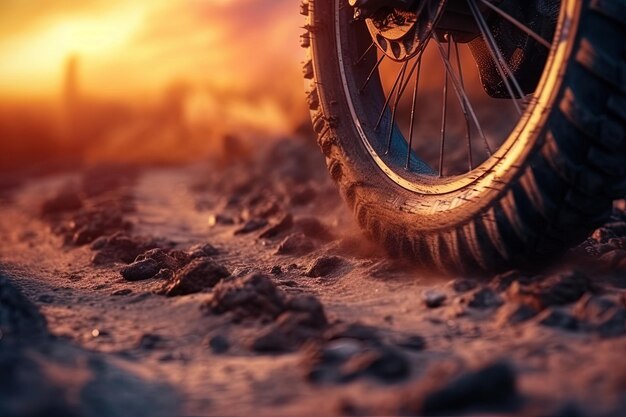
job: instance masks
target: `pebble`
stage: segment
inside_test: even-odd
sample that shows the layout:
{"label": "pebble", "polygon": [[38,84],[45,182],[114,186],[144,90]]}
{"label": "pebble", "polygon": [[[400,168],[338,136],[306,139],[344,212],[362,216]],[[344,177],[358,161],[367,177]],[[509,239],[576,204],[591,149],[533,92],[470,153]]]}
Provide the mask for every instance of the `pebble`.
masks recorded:
{"label": "pebble", "polygon": [[263,218],[254,218],[249,220],[241,227],[234,232],[235,235],[248,234],[258,230],[268,225],[268,221]]}
{"label": "pebble", "polygon": [[429,289],[422,293],[422,298],[424,303],[427,307],[432,309],[440,307],[443,305],[447,298],[447,296],[444,292],[437,290],[433,289]]}
{"label": "pebble", "polygon": [[417,335],[408,335],[396,340],[395,344],[400,347],[410,350],[417,351],[423,351],[426,347],[426,343],[425,339],[421,336]]}
{"label": "pebble", "polygon": [[199,258],[192,261],[182,269],[176,272],[171,280],[165,284],[159,293],[168,296],[178,296],[187,295],[200,292],[206,289],[212,288],[225,278],[231,275],[229,271],[223,266],[211,260],[204,258]]}
{"label": "pebble", "polygon": [[123,232],[119,232],[112,235],[104,237],[93,242],[91,249],[97,252],[91,258],[92,265],[106,265],[117,262],[132,263],[141,254],[151,249],[158,247],[160,242],[148,239],[137,237],[132,237]]}
{"label": "pebble", "polygon": [[535,291],[537,296],[544,307],[566,305],[577,301],[588,291],[592,290],[591,282],[587,276],[578,271],[569,271],[558,274],[549,277],[539,285],[539,290]]}
{"label": "pebble", "polygon": [[284,255],[293,255],[300,256],[309,253],[315,249],[314,243],[302,233],[297,233],[288,236],[281,242],[275,254]]}
{"label": "pebble", "polygon": [[478,370],[466,373],[453,380],[443,387],[425,396],[419,414],[428,416],[435,415],[457,415],[465,412],[480,413],[480,411],[493,413],[499,410],[506,411],[518,404],[519,396],[517,389],[516,374],[509,364],[501,362],[492,364]]}
{"label": "pebble", "polygon": [[271,226],[263,232],[260,236],[260,238],[265,239],[270,239],[275,237],[290,230],[293,226],[293,216],[288,213],[283,216],[277,223]]}
{"label": "pebble", "polygon": [[506,303],[498,312],[498,316],[496,320],[501,326],[518,324],[529,320],[536,316],[540,311],[531,305],[512,302],[513,303]]}
{"label": "pebble", "polygon": [[608,313],[606,318],[595,327],[595,329],[601,337],[608,338],[614,337],[618,337],[622,336],[626,334],[626,309],[620,307]]}
{"label": "pebble", "polygon": [[232,312],[237,319],[248,318],[253,318],[258,319],[265,316],[274,319],[284,311],[286,307],[285,296],[266,275],[255,273],[235,280],[219,282],[213,289],[212,298],[204,306],[207,310],[214,314],[222,314]]}
{"label": "pebble", "polygon": [[147,333],[141,336],[138,342],[138,347],[145,350],[154,350],[159,348],[163,346],[164,342],[163,337],[157,334]]}
{"label": "pebble", "polygon": [[346,260],[344,258],[336,256],[323,256],[316,259],[309,267],[305,273],[306,276],[311,277],[325,277],[333,273],[343,266],[347,264]]}
{"label": "pebble", "polygon": [[500,306],[504,303],[501,297],[492,289],[487,287],[484,287],[473,293],[469,299],[468,304],[469,307],[477,309],[485,309],[496,308]]}
{"label": "pebble", "polygon": [[216,335],[211,337],[208,344],[214,354],[222,354],[227,352],[230,348],[230,342],[225,336],[221,335]]}
{"label": "pebble", "polygon": [[369,342],[375,344],[380,344],[381,340],[380,336],[376,328],[358,323],[352,323],[346,324],[342,323],[334,326],[329,332],[328,339],[330,340],[342,338],[352,339]]}
{"label": "pebble", "polygon": [[308,351],[304,363],[309,381],[317,383],[342,383],[349,382],[361,377],[370,377],[386,383],[393,383],[400,382],[408,378],[411,373],[411,366],[409,361],[403,353],[398,350],[386,345],[369,346],[349,339],[337,339]]}
{"label": "pebble", "polygon": [[563,330],[572,331],[578,330],[579,326],[579,322],[576,317],[563,310],[554,308],[550,308],[542,314],[539,318],[539,324],[544,326],[558,328]]}
{"label": "pebble", "polygon": [[457,279],[453,281],[451,285],[453,290],[457,293],[465,293],[470,291],[476,288],[478,284],[475,280],[465,279]]}
{"label": "pebble", "polygon": [[160,269],[158,262],[152,259],[146,259],[139,261],[135,262],[122,268],[120,272],[123,278],[128,281],[139,281],[149,279],[156,275]]}
{"label": "pebble", "polygon": [[187,252],[189,256],[189,259],[193,259],[205,257],[209,257],[214,256],[219,254],[219,250],[212,245],[208,243],[203,243],[205,244],[200,244],[192,246]]}
{"label": "pebble", "polygon": [[175,269],[178,267],[178,261],[174,257],[170,256],[166,250],[159,248],[155,248],[147,251],[139,255],[135,258],[135,262],[142,261],[148,259],[153,260],[157,262],[160,269],[164,268]]}

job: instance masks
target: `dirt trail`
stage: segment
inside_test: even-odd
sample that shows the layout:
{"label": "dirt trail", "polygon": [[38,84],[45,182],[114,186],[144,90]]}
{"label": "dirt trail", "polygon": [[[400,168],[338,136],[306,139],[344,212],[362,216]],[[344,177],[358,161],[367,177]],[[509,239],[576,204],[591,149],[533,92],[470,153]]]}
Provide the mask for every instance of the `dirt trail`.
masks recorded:
{"label": "dirt trail", "polygon": [[[62,410],[68,415],[128,415],[120,385],[133,393],[139,415],[269,415],[454,414],[463,412],[532,415],[621,415],[626,409],[626,366],[622,359],[626,346],[626,213],[618,206],[610,223],[572,253],[572,259],[540,273],[509,272],[488,280],[439,276],[418,271],[402,261],[388,259],[361,236],[336,193],[315,148],[298,140],[286,140],[263,146],[259,152],[243,160],[183,167],[140,169],[110,167],[29,180],[2,196],[0,203],[1,273],[7,278],[0,283],[0,375],[10,370],[11,357],[27,363],[43,388],[27,397],[28,381],[0,381],[0,415],[28,415],[20,401],[39,405],[30,415]],[[2,294],[20,290],[30,301],[23,300],[26,334],[16,331],[15,308]],[[40,312],[44,320],[31,322]],[[95,397],[103,409],[93,408]]]}

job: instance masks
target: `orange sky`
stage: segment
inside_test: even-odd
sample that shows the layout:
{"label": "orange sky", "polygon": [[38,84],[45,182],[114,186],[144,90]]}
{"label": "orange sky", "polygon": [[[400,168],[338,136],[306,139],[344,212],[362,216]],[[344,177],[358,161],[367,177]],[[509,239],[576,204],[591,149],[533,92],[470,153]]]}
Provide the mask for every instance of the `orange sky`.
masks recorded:
{"label": "orange sky", "polygon": [[176,80],[186,80],[222,88],[247,90],[260,89],[280,71],[285,82],[293,82],[299,75],[298,39],[300,22],[297,5],[292,0],[274,0],[270,2],[254,0],[54,0],[3,0],[0,18],[0,97],[56,96],[59,92],[63,63],[69,55],[78,54],[81,59],[81,76],[85,90],[101,95],[122,96],[148,95]]}

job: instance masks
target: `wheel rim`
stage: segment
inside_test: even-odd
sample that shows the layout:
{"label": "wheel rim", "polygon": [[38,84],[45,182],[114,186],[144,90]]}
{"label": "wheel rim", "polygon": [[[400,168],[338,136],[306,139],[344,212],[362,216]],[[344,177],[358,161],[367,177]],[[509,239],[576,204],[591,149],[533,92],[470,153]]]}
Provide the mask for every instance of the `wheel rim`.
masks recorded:
{"label": "wheel rim", "polygon": [[[363,144],[373,160],[389,179],[408,190],[425,194],[440,194],[458,190],[487,175],[503,175],[525,151],[537,135],[537,127],[545,125],[550,106],[556,96],[574,34],[572,28],[579,6],[575,0],[561,0],[552,43],[526,27],[526,36],[540,46],[550,49],[535,92],[527,95],[521,93],[512,71],[508,72],[499,46],[490,41],[492,62],[500,62],[500,72],[504,86],[510,95],[508,100],[497,99],[497,105],[476,107],[472,101],[476,93],[467,88],[467,80],[472,77],[463,69],[467,54],[454,39],[454,35],[446,36],[433,31],[425,49],[408,60],[394,60],[379,51],[381,46],[372,41],[370,30],[365,22],[349,23],[351,17],[340,0],[336,0],[335,21],[339,60],[344,89],[354,124]],[[439,58],[442,75],[438,106],[432,105],[420,97],[427,59]],[[506,19],[505,13],[498,13],[487,0],[467,0],[483,37],[489,37],[489,25],[479,18],[483,12],[476,3],[489,3],[488,8],[501,19]],[[449,149],[460,149],[464,146],[465,170],[448,169]],[[439,126],[435,128],[424,116],[434,107],[439,107]],[[433,132],[438,131],[438,151],[425,155],[426,146],[433,143]],[[498,130],[499,136],[492,133],[487,120],[494,107],[498,109],[497,116],[490,119]],[[521,22],[507,19],[507,23],[522,32]],[[393,67],[394,74],[390,77],[384,73]],[[482,146],[484,155],[477,155]],[[510,97],[524,97],[518,101]],[[453,118],[456,125],[450,125]],[[403,109],[408,115],[402,116]]]}

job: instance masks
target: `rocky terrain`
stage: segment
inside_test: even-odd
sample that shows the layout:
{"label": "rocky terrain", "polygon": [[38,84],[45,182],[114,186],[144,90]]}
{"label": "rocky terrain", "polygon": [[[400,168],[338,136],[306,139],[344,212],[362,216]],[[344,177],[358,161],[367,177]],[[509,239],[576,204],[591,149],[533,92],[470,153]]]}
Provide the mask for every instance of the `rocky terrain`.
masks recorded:
{"label": "rocky terrain", "polygon": [[358,232],[329,178],[317,149],[306,140],[287,139],[261,145],[238,157],[189,166],[152,168],[107,166],[1,182],[0,195],[0,416],[256,415],[473,415],[617,416],[626,413],[626,364],[621,360],[626,348],[626,204],[617,201],[611,221],[547,270],[510,271],[493,277],[444,276],[417,270],[406,261],[390,259]]}

